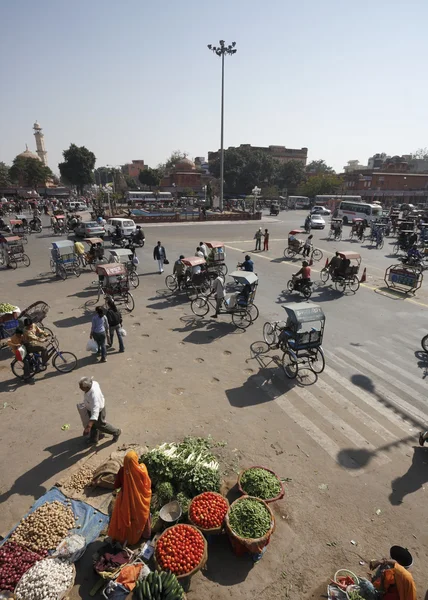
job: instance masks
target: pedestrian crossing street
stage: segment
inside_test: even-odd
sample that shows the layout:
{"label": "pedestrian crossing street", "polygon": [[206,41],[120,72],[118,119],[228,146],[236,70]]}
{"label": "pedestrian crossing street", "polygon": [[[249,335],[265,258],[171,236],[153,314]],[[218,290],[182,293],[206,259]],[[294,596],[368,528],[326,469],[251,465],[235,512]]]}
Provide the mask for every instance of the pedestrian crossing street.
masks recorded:
{"label": "pedestrian crossing street", "polygon": [[[259,374],[254,378],[258,388],[264,391],[322,450],[332,460],[344,467],[350,476],[358,476],[367,471],[382,467],[394,460],[397,454],[411,456],[420,430],[428,428],[428,381],[424,379],[424,359],[414,355],[420,348],[420,338],[411,335],[404,340],[400,336],[382,337],[364,343],[324,349],[326,354],[326,367],[313,385],[305,384],[305,377],[299,385],[299,376],[292,387],[284,393],[275,386],[275,379],[266,378]],[[422,362],[418,368],[418,360]]]}

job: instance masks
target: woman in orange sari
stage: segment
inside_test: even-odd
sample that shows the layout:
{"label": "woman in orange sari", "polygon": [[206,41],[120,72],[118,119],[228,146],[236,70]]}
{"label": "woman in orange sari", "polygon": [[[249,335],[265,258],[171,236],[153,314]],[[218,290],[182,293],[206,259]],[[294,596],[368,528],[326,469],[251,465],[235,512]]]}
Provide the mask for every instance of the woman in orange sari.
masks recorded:
{"label": "woman in orange sari", "polygon": [[369,568],[372,570],[379,568],[376,574],[373,582],[374,586],[377,590],[382,592],[382,600],[417,600],[416,588],[414,580],[411,574],[402,566],[397,562],[390,559],[385,559],[381,561],[372,561]]}
{"label": "woman in orange sari", "polygon": [[109,526],[108,535],[115,540],[132,545],[137,543],[141,537],[149,538],[151,533],[150,522],[151,482],[145,465],[138,462],[138,457],[135,451],[129,451],[124,458],[124,465],[119,471],[115,483],[115,488],[121,488],[117,496]]}

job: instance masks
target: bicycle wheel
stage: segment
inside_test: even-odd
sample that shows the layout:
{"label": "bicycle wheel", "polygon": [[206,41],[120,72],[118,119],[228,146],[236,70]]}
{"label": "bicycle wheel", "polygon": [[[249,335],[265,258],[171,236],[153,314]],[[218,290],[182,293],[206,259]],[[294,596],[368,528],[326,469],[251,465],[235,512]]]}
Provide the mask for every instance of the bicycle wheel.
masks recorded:
{"label": "bicycle wheel", "polygon": [[323,372],[325,365],[325,358],[324,353],[322,347],[318,347],[309,357],[309,366],[312,371],[318,374]]}
{"label": "bicycle wheel", "polygon": [[53,331],[42,323],[37,323],[37,324],[41,330],[45,333],[49,335],[49,340],[53,338],[54,336],[54,335]]}
{"label": "bicycle wheel", "polygon": [[284,251],[284,257],[287,258],[293,258],[296,254],[296,252],[290,248],[286,248]]}
{"label": "bicycle wheel", "polygon": [[165,279],[165,283],[168,289],[172,290],[170,291],[174,291],[176,290],[178,286],[177,281],[174,275],[168,275]]}
{"label": "bicycle wheel", "polygon": [[237,328],[242,329],[247,329],[252,323],[251,313],[247,310],[240,310],[232,312],[232,321]]}
{"label": "bicycle wheel", "polygon": [[196,297],[191,303],[191,309],[194,314],[201,317],[205,316],[208,313],[209,309],[209,303],[207,299],[203,297]]}
{"label": "bicycle wheel", "polygon": [[283,369],[286,375],[290,379],[296,378],[298,371],[298,363],[296,355],[288,349],[284,353],[282,359],[282,363]]}
{"label": "bicycle wheel", "polygon": [[56,272],[56,265],[55,261],[51,259],[50,262],[50,268],[53,274],[54,273]]}
{"label": "bicycle wheel", "polygon": [[352,279],[349,283],[349,287],[354,293],[358,290],[360,286],[360,282],[357,276],[355,274]]}
{"label": "bicycle wheel", "polygon": [[226,276],[228,272],[228,268],[226,264],[221,264],[223,265],[219,265],[218,270],[219,274]]}
{"label": "bicycle wheel", "polygon": [[320,278],[323,283],[326,283],[328,280],[330,276],[328,269],[325,268],[321,270],[320,274]]}
{"label": "bicycle wheel", "polygon": [[[18,378],[22,380],[24,379],[24,363],[23,361],[19,361],[15,358],[12,362],[11,364],[11,368],[14,375]],[[35,372],[32,362],[30,361],[28,376],[33,376]]]}
{"label": "bicycle wheel", "polygon": [[334,232],[331,230],[330,229],[328,236],[328,240],[332,240],[334,236]]}
{"label": "bicycle wheel", "polygon": [[346,287],[346,283],[344,279],[342,278],[340,278],[336,280],[335,285],[337,291],[343,293],[345,292]]}
{"label": "bicycle wheel", "polygon": [[422,348],[427,354],[428,352],[428,334],[422,338],[421,343]]}
{"label": "bicycle wheel", "polygon": [[342,232],[339,233],[339,234],[335,236],[335,240],[337,241],[341,241],[342,239]]}
{"label": "bicycle wheel", "polygon": [[253,322],[259,317],[259,311],[258,307],[254,304],[250,304],[252,305],[247,306],[247,311],[250,315]]}
{"label": "bicycle wheel", "polygon": [[384,245],[384,240],[383,237],[377,247],[380,249],[383,249]]}
{"label": "bicycle wheel", "polygon": [[393,249],[393,253],[394,255],[398,255],[399,254],[400,248],[399,244],[394,244]]}
{"label": "bicycle wheel", "polygon": [[354,232],[351,228],[350,235],[350,240],[352,240],[354,236]]}
{"label": "bicycle wheel", "polygon": [[22,261],[25,267],[26,267],[30,266],[31,262],[29,256],[25,254],[23,254],[22,257]]}
{"label": "bicycle wheel", "polygon": [[129,281],[131,285],[135,288],[137,288],[139,285],[139,278],[137,274],[133,271],[132,270],[129,274]]}
{"label": "bicycle wheel", "polygon": [[27,244],[28,242],[28,237],[27,239],[26,235],[22,235],[21,237],[20,235],[23,244]]}
{"label": "bicycle wheel", "polygon": [[56,269],[56,272],[57,276],[63,280],[65,280],[67,277],[67,273],[65,267],[62,265],[58,265]]}
{"label": "bicycle wheel", "polygon": [[81,272],[80,271],[79,263],[78,262],[74,262],[73,265],[73,271],[76,277],[80,277]]}
{"label": "bicycle wheel", "polygon": [[277,338],[276,329],[270,322],[266,322],[263,327],[263,337],[265,342],[270,346],[276,343],[277,342]]}
{"label": "bicycle wheel", "polygon": [[16,260],[14,259],[10,259],[9,262],[9,266],[13,269],[15,270],[16,269],[18,265]]}
{"label": "bicycle wheel", "polygon": [[127,312],[132,312],[135,306],[135,302],[133,297],[131,293],[130,292],[126,292],[123,296],[123,301]]}
{"label": "bicycle wheel", "polygon": [[312,259],[318,261],[322,259],[323,257],[323,255],[322,251],[318,249],[314,249],[311,256]]}
{"label": "bicycle wheel", "polygon": [[0,266],[4,265],[5,261],[4,255],[2,251],[0,251]]}
{"label": "bicycle wheel", "polygon": [[53,359],[52,363],[55,369],[60,372],[65,373],[73,371],[77,365],[77,357],[73,353],[69,352],[64,352],[58,351],[58,352]]}
{"label": "bicycle wheel", "polygon": [[191,284],[185,288],[186,293],[189,300],[191,301],[197,298],[200,293],[202,293],[202,292],[201,288],[197,288],[193,285]]}

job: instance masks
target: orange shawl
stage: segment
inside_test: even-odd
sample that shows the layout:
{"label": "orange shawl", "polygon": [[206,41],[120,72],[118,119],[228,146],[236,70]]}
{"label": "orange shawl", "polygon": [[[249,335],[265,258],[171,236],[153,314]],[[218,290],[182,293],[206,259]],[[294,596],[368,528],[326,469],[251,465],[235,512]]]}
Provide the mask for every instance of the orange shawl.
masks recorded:
{"label": "orange shawl", "polygon": [[403,567],[396,562],[394,568],[395,583],[397,590],[399,594],[400,600],[417,600],[416,588],[414,580],[411,574]]}
{"label": "orange shawl", "polygon": [[124,458],[123,477],[123,485],[117,497],[110,523],[108,531],[108,535],[113,539],[123,543],[126,541],[130,544],[136,544],[140,539],[147,524],[150,514],[151,488],[151,482],[145,465],[138,462],[138,457],[135,451],[129,451]]}

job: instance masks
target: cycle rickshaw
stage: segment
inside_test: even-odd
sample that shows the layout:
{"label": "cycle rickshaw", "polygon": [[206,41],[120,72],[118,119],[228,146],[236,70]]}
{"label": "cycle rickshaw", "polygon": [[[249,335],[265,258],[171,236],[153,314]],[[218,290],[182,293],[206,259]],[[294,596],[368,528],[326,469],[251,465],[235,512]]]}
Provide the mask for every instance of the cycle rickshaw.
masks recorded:
{"label": "cycle rickshaw", "polygon": [[[258,278],[255,273],[242,271],[235,271],[229,274],[233,279],[236,285],[240,286],[239,290],[235,292],[226,294],[224,299],[222,307],[218,314],[230,314],[232,321],[237,328],[244,329],[248,328],[259,316],[259,311],[254,301],[258,284]],[[208,313],[211,307],[215,311],[215,306],[210,297],[198,296],[191,302],[191,310],[196,315],[202,317]]]}
{"label": "cycle rickshaw", "polygon": [[94,237],[96,238],[86,238],[82,241],[87,244],[89,248],[89,251],[85,253],[84,258],[85,263],[90,266],[91,271],[96,271],[96,268],[99,263],[108,263],[104,256],[103,239]]}
{"label": "cycle rickshaw", "polygon": [[[283,254],[285,258],[293,258],[297,255],[303,251],[305,241],[296,237],[298,235],[306,233],[305,230],[299,229],[292,229],[288,234],[288,245]],[[314,260],[318,261],[322,259],[323,255],[322,251],[318,249],[312,249],[312,250],[308,258]]]}
{"label": "cycle rickshaw", "polygon": [[137,272],[137,268],[133,261],[134,253],[129,249],[119,248],[121,249],[111,249],[110,254],[109,263],[120,263],[124,265],[127,271],[130,285],[136,289],[139,285],[139,278]]}
{"label": "cycle rickshaw", "polygon": [[350,231],[350,238],[351,240],[355,238],[360,239],[358,240],[363,241],[364,233],[364,231],[366,227],[365,219],[359,218],[353,218],[352,223]]}
{"label": "cycle rickshaw", "polygon": [[347,287],[355,293],[360,288],[360,282],[358,276],[361,262],[361,258],[360,254],[352,251],[338,252],[343,264],[331,271],[328,265],[321,270],[320,274],[320,278],[323,283],[327,283],[330,278],[333,284],[334,283],[337,291],[344,293]]}
{"label": "cycle rickshaw", "polygon": [[29,226],[21,219],[10,219],[10,225],[11,231],[14,236],[20,236],[25,245],[28,241],[26,236],[29,232]]}
{"label": "cycle rickshaw", "polygon": [[58,235],[66,233],[67,229],[66,225],[65,216],[65,215],[61,213],[59,214],[54,214],[51,219],[51,224],[52,230],[55,235]]}
{"label": "cycle rickshaw", "polygon": [[414,243],[416,243],[417,235],[415,239],[415,234],[414,229],[410,229],[406,230],[405,229],[399,231],[397,242],[393,245],[393,254],[398,255],[400,251],[407,252],[413,244],[411,240],[414,238]]}
{"label": "cycle rickshaw", "polygon": [[111,297],[115,303],[124,307],[127,312],[132,312],[135,306],[135,302],[133,297],[129,290],[129,281],[127,269],[124,264],[115,262],[107,264],[99,264],[96,270],[98,277],[98,294],[97,303],[101,296],[107,297]]}
{"label": "cycle rickshaw", "polygon": [[341,241],[342,237],[342,231],[343,223],[341,218],[332,218],[331,221],[330,226],[330,230],[328,235],[328,239],[330,240],[332,239]]}
{"label": "cycle rickshaw", "polygon": [[382,223],[378,222],[373,222],[371,226],[371,232],[366,236],[366,240],[370,242],[370,246],[376,245],[376,249],[382,249],[384,246],[384,241],[386,225]]}
{"label": "cycle rickshaw", "polygon": [[219,273],[223,275],[227,275],[228,271],[227,265],[225,263],[225,259],[226,255],[224,243],[220,241],[213,241],[209,242],[204,242],[208,249],[207,265],[209,270],[214,270]]}
{"label": "cycle rickshaw", "polygon": [[217,272],[209,272],[205,259],[201,257],[192,256],[181,259],[186,268],[180,282],[179,282],[176,274],[168,275],[165,279],[165,283],[169,290],[173,292],[179,290],[185,291],[189,299],[195,298],[201,294],[207,294],[211,289],[212,280],[217,276]]}
{"label": "cycle rickshaw", "polygon": [[70,273],[74,274],[78,278],[80,275],[80,268],[78,258],[74,252],[74,243],[70,240],[61,240],[56,242],[52,242],[50,266],[53,273],[63,280],[65,280]]}
{"label": "cycle rickshaw", "polygon": [[18,263],[22,263],[26,267],[30,266],[30,258],[24,252],[23,242],[21,237],[17,236],[9,236],[7,237],[0,237],[0,265],[6,264],[13,269],[17,269]]}
{"label": "cycle rickshaw", "polygon": [[323,372],[325,365],[325,359],[322,344],[325,322],[325,316],[320,306],[307,302],[291,303],[283,306],[287,314],[287,320],[284,327],[279,335],[278,342],[280,347],[283,351],[282,364],[286,376],[291,379],[296,378],[300,366],[306,366],[317,374]]}

